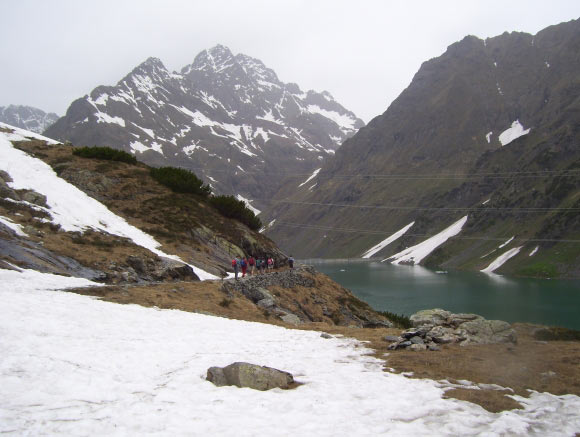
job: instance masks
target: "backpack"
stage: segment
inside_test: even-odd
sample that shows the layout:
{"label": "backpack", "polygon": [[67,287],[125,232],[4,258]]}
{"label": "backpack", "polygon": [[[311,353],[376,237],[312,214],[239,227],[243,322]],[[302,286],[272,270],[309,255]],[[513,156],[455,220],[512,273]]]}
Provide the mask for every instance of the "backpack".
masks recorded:
{"label": "backpack", "polygon": [[246,260],[244,259],[242,259],[241,264],[242,267],[245,267],[246,265]]}
{"label": "backpack", "polygon": [[232,261],[232,267],[235,267],[237,264],[236,260],[234,258]]}

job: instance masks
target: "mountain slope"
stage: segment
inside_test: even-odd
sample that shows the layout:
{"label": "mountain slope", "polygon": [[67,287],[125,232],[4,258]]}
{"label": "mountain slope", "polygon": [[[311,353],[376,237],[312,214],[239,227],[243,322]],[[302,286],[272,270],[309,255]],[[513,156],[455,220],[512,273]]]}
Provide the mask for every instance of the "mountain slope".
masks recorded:
{"label": "mountain slope", "polygon": [[0,122],[6,123],[10,125],[28,130],[37,133],[41,133],[58,120],[58,115],[54,113],[46,113],[40,109],[28,106],[18,105],[10,105],[6,107],[0,107]]}
{"label": "mountain slope", "polygon": [[301,173],[312,171],[318,163],[334,153],[343,140],[356,132],[364,123],[335,101],[329,93],[304,92],[295,84],[283,84],[274,72],[258,60],[242,54],[235,55],[226,47],[219,45],[198,54],[192,64],[183,68],[180,74],[169,72],[158,58],[150,58],[137,67],[115,86],[100,86],[86,96],[72,103],[65,116],[46,131],[46,135],[80,145],[94,145],[115,147],[135,154],[141,160],[153,166],[171,165],[192,169],[218,192],[242,195],[251,199],[269,197],[281,186],[280,172]]}
{"label": "mountain slope", "polygon": [[[359,256],[389,235],[415,221],[405,235],[382,249],[376,256],[389,257],[439,232],[467,214],[468,218],[460,237],[451,240],[424,263],[481,270],[493,260],[484,255],[513,236],[518,237],[495,254],[519,246],[525,246],[520,255],[505,265],[523,274],[534,263],[565,243],[547,240],[578,239],[580,232],[578,222],[579,190],[577,170],[580,166],[579,134],[580,84],[580,24],[578,20],[547,28],[534,36],[522,33],[507,33],[484,41],[471,36],[450,46],[444,54],[423,64],[410,85],[392,104],[385,113],[377,117],[344,144],[307,185],[298,187],[303,180],[295,180],[295,189],[282,192],[275,198],[286,198],[264,212],[264,221],[277,219],[268,234],[290,252],[304,256]],[[578,243],[565,258],[552,267],[557,274],[577,275]],[[541,248],[534,259],[527,256],[537,246]],[[551,229],[558,223],[558,231]]]}

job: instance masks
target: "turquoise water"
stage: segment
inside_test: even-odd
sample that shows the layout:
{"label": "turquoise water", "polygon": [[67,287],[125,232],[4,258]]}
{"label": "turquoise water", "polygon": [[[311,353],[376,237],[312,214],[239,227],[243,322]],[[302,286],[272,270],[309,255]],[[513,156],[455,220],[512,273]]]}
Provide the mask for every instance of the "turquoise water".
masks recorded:
{"label": "turquoise water", "polygon": [[318,270],[326,274],[378,310],[385,310],[400,314],[410,315],[418,310],[432,308],[442,308],[457,313],[477,313],[489,319],[498,319],[513,322],[527,322],[567,327],[580,330],[580,280],[548,280],[524,278],[512,278],[475,272],[437,272],[418,266],[396,266],[386,263],[354,260],[304,260],[303,263],[312,265]]}

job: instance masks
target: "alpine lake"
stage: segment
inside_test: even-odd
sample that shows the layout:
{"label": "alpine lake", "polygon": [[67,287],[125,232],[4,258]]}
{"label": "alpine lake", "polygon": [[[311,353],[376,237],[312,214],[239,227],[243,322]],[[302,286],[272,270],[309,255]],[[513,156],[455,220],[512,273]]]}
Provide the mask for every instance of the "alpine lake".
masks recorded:
{"label": "alpine lake", "polygon": [[363,300],[379,311],[388,311],[409,316],[422,309],[441,308],[456,313],[476,313],[488,319],[504,320],[510,322],[526,322],[580,330],[580,280],[516,278],[477,272],[443,271],[435,271],[419,266],[394,265],[377,261],[357,259],[341,260],[307,259],[300,262],[314,267],[354,293],[359,298]]}

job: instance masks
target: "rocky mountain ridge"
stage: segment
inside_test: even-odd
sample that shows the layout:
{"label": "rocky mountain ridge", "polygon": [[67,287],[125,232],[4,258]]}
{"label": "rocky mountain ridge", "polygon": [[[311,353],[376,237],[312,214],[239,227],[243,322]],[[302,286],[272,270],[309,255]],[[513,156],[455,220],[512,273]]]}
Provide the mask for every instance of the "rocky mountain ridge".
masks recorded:
{"label": "rocky mountain ridge", "polygon": [[54,113],[47,113],[35,107],[20,105],[9,105],[5,107],[0,107],[0,122],[31,131],[37,133],[41,133],[48,128],[58,120],[59,116]]}
{"label": "rocky mountain ridge", "polygon": [[304,179],[295,178],[292,189],[281,191],[263,215],[263,222],[276,220],[267,232],[286,250],[305,257],[358,257],[397,231],[407,229],[372,255],[384,259],[397,255],[466,217],[466,222],[459,235],[431,252],[422,263],[433,266],[482,270],[510,250],[513,257],[499,271],[535,276],[578,276],[579,245],[575,242],[580,234],[579,134],[580,80],[576,72],[580,67],[580,22],[575,20],[547,28],[536,35],[514,32],[483,40],[470,36],[450,46],[444,54],[423,64],[411,83],[383,114],[374,119],[341,147],[304,186]]}
{"label": "rocky mountain ridge", "polygon": [[168,71],[159,59],[150,57],[114,86],[101,86],[71,104],[66,115],[45,132],[47,136],[79,145],[109,146],[131,152],[142,161],[154,166],[170,165],[191,169],[218,193],[239,195],[245,198],[267,198],[277,191],[281,184],[281,174],[310,172],[337,149],[343,140],[355,133],[364,123],[334,100],[328,92],[303,91],[295,84],[281,82],[274,71],[258,60],[242,54],[235,55],[226,47],[218,45],[197,55],[192,63],[177,73]]}

